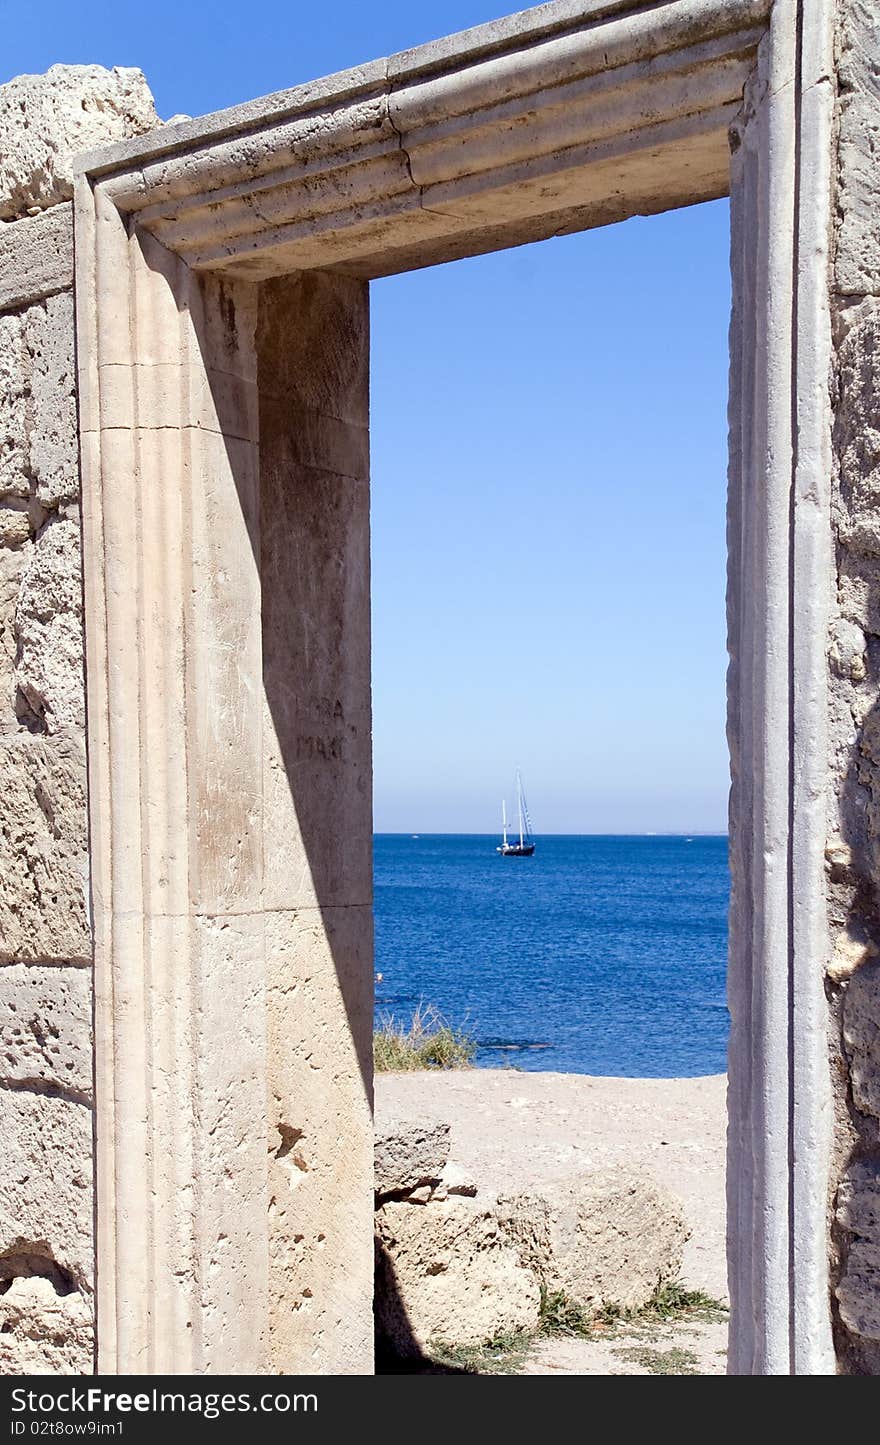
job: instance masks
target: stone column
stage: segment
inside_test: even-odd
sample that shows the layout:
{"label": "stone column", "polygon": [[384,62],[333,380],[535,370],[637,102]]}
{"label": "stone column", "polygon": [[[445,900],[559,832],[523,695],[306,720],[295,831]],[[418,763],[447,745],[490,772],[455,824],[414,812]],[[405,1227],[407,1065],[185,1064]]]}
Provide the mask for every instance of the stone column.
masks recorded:
{"label": "stone column", "polygon": [[85,536],[92,565],[86,578],[91,811],[109,847],[94,850],[100,1369],[118,1373],[359,1373],[372,1369],[371,884],[367,320],[366,283],[318,275],[256,285],[239,278],[203,276],[127,221],[99,189],[80,200],[102,231],[96,267],[84,218],[78,284]]}

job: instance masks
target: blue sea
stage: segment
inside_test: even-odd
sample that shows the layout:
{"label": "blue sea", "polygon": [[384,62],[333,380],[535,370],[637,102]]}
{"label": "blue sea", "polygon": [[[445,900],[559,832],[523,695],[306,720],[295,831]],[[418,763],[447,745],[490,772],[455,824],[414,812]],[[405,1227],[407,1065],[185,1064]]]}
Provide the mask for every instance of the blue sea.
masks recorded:
{"label": "blue sea", "polygon": [[495,836],[378,834],[374,844],[377,1012],[407,1022],[419,1002],[434,1004],[449,1022],[466,1028],[477,1040],[479,1066],[637,1077],[685,1077],[725,1070],[728,1023],[725,994],[728,891],[727,837],[714,836],[551,836],[539,838],[532,859],[500,858]]}

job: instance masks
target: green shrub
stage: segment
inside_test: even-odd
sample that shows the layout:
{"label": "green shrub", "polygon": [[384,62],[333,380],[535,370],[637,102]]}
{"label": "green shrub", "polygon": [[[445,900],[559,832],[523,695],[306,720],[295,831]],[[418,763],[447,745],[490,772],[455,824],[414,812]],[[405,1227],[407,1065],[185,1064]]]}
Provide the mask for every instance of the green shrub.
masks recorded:
{"label": "green shrub", "polygon": [[450,1026],[433,1005],[419,1004],[408,1024],[402,1023],[389,1014],[382,1017],[374,1034],[374,1065],[377,1071],[447,1070],[472,1066],[476,1052],[476,1041],[462,1030]]}

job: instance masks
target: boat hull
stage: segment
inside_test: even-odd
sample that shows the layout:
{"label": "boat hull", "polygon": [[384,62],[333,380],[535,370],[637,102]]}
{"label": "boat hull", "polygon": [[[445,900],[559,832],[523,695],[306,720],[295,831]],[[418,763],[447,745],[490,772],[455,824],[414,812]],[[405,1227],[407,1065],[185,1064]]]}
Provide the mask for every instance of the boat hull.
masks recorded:
{"label": "boat hull", "polygon": [[535,844],[524,844],[522,845],[510,845],[498,847],[497,851],[501,856],[508,857],[528,857],[533,855],[535,851]]}

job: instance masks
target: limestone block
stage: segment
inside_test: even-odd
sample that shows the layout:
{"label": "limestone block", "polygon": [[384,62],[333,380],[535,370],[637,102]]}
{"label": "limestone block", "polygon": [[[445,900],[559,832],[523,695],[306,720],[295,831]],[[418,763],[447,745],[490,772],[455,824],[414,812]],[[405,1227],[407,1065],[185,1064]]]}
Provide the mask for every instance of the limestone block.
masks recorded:
{"label": "limestone block", "polygon": [[261,288],[244,284],[220,273],[194,273],[198,283],[198,294],[192,301],[192,317],[196,330],[200,352],[210,371],[224,373],[252,382],[257,381],[257,355],[255,341]]}
{"label": "limestone block", "polygon": [[840,26],[838,74],[838,192],[836,198],[838,229],[835,267],[837,287],[843,294],[880,294],[880,240],[876,220],[880,206],[880,96],[877,85],[877,57],[880,53],[880,13],[874,0],[849,0],[839,8]]}
{"label": "limestone block", "polygon": [[279,913],[266,918],[267,1003],[270,1073],[268,1150],[271,1368],[286,1374],[295,1369],[328,1374],[370,1373],[372,1357],[373,1232],[371,1215],[373,1176],[371,1098],[372,990],[372,915],[369,906]]}
{"label": "limestone block", "polygon": [[260,403],[261,560],[264,692],[268,714],[262,790],[267,837],[287,839],[287,848],[264,848],[264,898],[273,906],[363,904],[371,900],[371,733],[369,657],[369,490],[365,448],[368,407],[368,292],[362,282],[325,275],[293,278],[261,288],[257,337]]}
{"label": "limestone block", "polygon": [[0,225],[0,312],[23,306],[59,290],[72,288],[74,281],[73,225],[73,205],[68,202],[40,215],[22,219],[14,225]]}
{"label": "limestone block", "polygon": [[[195,1143],[195,1174],[206,1194],[198,1206],[198,1245],[201,1257],[202,1348],[207,1373],[259,1373],[266,1369],[265,1312],[262,1308],[267,1282],[267,1166],[264,1128],[266,1101],[265,963],[262,918],[246,914],[238,917],[197,919],[191,933],[201,976],[197,1076],[199,1114]],[[166,1149],[154,1160],[154,1171],[175,1200],[181,1221],[193,1207],[187,1173]],[[193,1103],[182,1080],[158,1078],[153,1086],[157,1096],[177,1086],[177,1115],[188,1115]],[[171,1138],[177,1126],[175,1114],[164,1114]],[[168,1027],[168,1014],[157,1013],[157,1032]],[[169,1270],[179,1268],[176,1261],[168,1260]],[[187,1143],[187,1133],[180,1129],[181,1143]]]}
{"label": "limestone block", "polygon": [[843,615],[858,623],[866,631],[876,635],[880,634],[880,558],[858,556],[842,551],[839,558],[838,571],[838,594]]}
{"label": "limestone block", "polygon": [[31,550],[22,578],[15,618],[18,652],[15,679],[32,712],[42,720],[47,733],[56,733],[64,728],[84,728],[84,659],[80,531],[75,521],[59,520],[47,525]]}
{"label": "limestone block", "polygon": [[263,517],[272,517],[272,527],[263,526],[261,572],[263,591],[263,670],[267,719],[263,790],[267,836],[289,840],[287,848],[265,848],[264,881],[266,901],[277,907],[318,903],[323,906],[368,903],[371,897],[371,779],[370,755],[368,489],[365,483],[296,465],[280,436],[264,434],[261,409],[261,476]]}
{"label": "limestone block", "polygon": [[22,547],[7,547],[0,548],[0,732],[18,729],[19,724],[15,709],[16,684],[14,675],[17,646],[15,627],[15,612],[18,600],[21,577],[27,560],[27,550]]}
{"label": "limestone block", "polygon": [[505,1331],[536,1329],[540,1310],[539,1279],[521,1259],[518,1246],[491,1209],[461,1198],[422,1205],[390,1201],[376,1212],[377,1267],[376,1314],[379,1335],[404,1359],[424,1353],[431,1342],[442,1340],[457,1344],[477,1344]]}
{"label": "limestone block", "polygon": [[374,1145],[375,1189],[378,1195],[414,1189],[440,1179],[449,1157],[450,1143],[450,1124],[428,1118],[421,1120],[391,1118],[378,1123]]}
{"label": "limestone block", "polygon": [[59,1293],[53,1282],[41,1275],[28,1278],[15,1278],[6,1292],[0,1295],[0,1374],[89,1374],[93,1372],[94,1329],[92,1312],[86,1298],[78,1292]]}
{"label": "limestone block", "polygon": [[18,313],[0,314],[0,497],[34,500],[46,511],[76,499],[79,492],[74,344],[75,334],[72,292],[64,290]]}
{"label": "limestone block", "polygon": [[863,964],[853,975],[847,988],[843,1008],[843,1034],[849,1058],[853,1101],[862,1112],[880,1118],[880,961],[872,961]]}
{"label": "limestone block", "polygon": [[856,553],[873,557],[880,556],[880,394],[880,308],[871,305],[852,326],[838,352],[838,378],[839,398],[835,416],[834,432],[839,471],[838,487],[834,499],[835,522],[841,539]]}
{"label": "limestone block", "polygon": [[866,1339],[880,1341],[880,1173],[875,1163],[862,1162],[853,1165],[839,1187],[837,1201],[837,1219],[849,1240],[843,1273],[836,1289],[842,1321],[852,1332]]}
{"label": "limestone block", "polygon": [[45,74],[20,76],[0,87],[0,132],[5,138],[0,160],[0,221],[23,216],[34,208],[44,209],[72,197],[73,159],[80,152],[151,129],[158,123],[152,98],[141,70],[125,67],[106,68],[96,65],[53,65]]}
{"label": "limestone block", "polygon": [[67,290],[52,296],[24,312],[24,338],[28,355],[31,398],[29,424],[29,462],[37,499],[47,510],[76,498],[79,492],[76,398],[76,379],[74,355],[75,324],[73,294]]}
{"label": "limestone block", "polygon": [[18,313],[0,315],[0,496],[28,497],[30,491],[27,460],[27,406],[29,365],[26,356],[23,321]]}
{"label": "limestone block", "polygon": [[15,964],[0,968],[0,1082],[38,1088],[48,1086],[77,1096],[81,1100],[90,1098],[92,1090],[92,983],[90,969],[84,968]]}
{"label": "limestone block", "polygon": [[46,1094],[0,1089],[0,1131],[4,1146],[4,1165],[0,1180],[0,1276],[38,1273],[56,1277],[59,1288],[90,1292],[93,1273],[92,1110],[83,1104]]}
{"label": "limestone block", "polygon": [[610,1302],[637,1308],[646,1302],[659,1284],[674,1280],[680,1275],[683,1247],[689,1235],[680,1203],[647,1176],[624,1167],[549,1183],[540,1188],[498,1198],[497,1211],[502,1228],[518,1247],[523,1258],[549,1293],[564,1292],[568,1298],[587,1308]]}
{"label": "limestone block", "polygon": [[[261,289],[259,327],[261,393],[292,402],[299,410],[340,420],[362,428],[369,427],[369,313],[362,283],[347,277],[330,274],[304,272],[294,277],[267,282]],[[296,333],[291,336],[290,321],[296,317]]]}
{"label": "limestone block", "polygon": [[87,906],[87,827],[85,793],[86,778],[84,746],[81,740],[61,737],[51,738],[22,733],[0,736],[0,962],[52,959],[88,962],[92,958]]}

